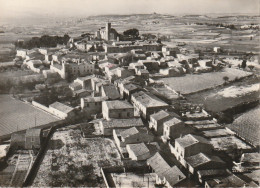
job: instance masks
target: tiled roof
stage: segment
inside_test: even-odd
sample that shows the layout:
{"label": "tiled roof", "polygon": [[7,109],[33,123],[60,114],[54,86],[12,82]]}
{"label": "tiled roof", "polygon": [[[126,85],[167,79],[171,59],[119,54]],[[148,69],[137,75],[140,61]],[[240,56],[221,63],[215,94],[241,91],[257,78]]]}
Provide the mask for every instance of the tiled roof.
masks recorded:
{"label": "tiled roof", "polygon": [[211,143],[206,139],[200,136],[189,134],[187,135],[183,136],[185,137],[178,138],[174,141],[177,142],[183,147],[184,147],[184,148],[194,144],[200,143],[209,144]]}
{"label": "tiled roof", "polygon": [[102,86],[106,96],[108,96],[108,98],[113,99],[119,99],[120,97],[120,95],[118,91],[115,86],[116,85],[104,85]]}
{"label": "tiled roof", "polygon": [[143,143],[140,143],[136,144],[128,144],[127,146],[132,150],[136,157],[141,156],[145,154],[150,152],[146,145]]}
{"label": "tiled roof", "polygon": [[134,93],[132,96],[143,105],[146,107],[153,107],[168,106],[168,104],[164,102],[155,96],[144,92],[143,91],[139,91],[139,92]]}
{"label": "tiled roof", "polygon": [[129,103],[127,101],[115,100],[113,101],[105,101],[104,103],[107,105],[108,109],[133,109],[133,106]]}
{"label": "tiled roof", "polygon": [[159,120],[166,118],[170,116],[169,113],[165,112],[167,111],[162,110],[156,113],[151,115],[150,118],[152,118],[158,121]]}
{"label": "tiled roof", "polygon": [[56,102],[50,105],[49,106],[62,112],[67,113],[71,112],[71,111],[75,109],[71,107],[66,105],[59,102]]}
{"label": "tiled roof", "polygon": [[104,128],[116,128],[121,127],[119,128],[123,127],[127,128],[135,126],[137,127],[142,126],[144,125],[141,119],[142,118],[132,118],[128,119],[117,119],[103,120],[102,123]]}

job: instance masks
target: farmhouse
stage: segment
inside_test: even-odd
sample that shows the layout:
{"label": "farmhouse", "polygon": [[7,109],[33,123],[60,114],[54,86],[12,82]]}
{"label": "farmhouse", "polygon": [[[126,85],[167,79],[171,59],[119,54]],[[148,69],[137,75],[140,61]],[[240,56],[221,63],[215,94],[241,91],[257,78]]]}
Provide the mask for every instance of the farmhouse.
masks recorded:
{"label": "farmhouse", "polygon": [[50,105],[49,106],[49,111],[56,116],[62,119],[64,119],[68,117],[73,117],[74,115],[74,108],[71,107],[66,105],[59,102],[56,102]]}
{"label": "farmhouse", "polygon": [[101,133],[102,134],[106,136],[112,136],[113,134],[113,129],[124,129],[134,127],[140,127],[144,126],[143,122],[142,122],[141,118],[131,118],[127,119],[117,119],[103,120],[99,122],[99,125]]}
{"label": "farmhouse", "polygon": [[129,118],[133,118],[134,116],[134,108],[131,104],[126,101],[114,100],[116,101],[106,101],[102,102],[102,113],[104,118],[108,120],[112,118],[124,119]]}
{"label": "farmhouse", "polygon": [[150,115],[160,110],[166,109],[169,107],[168,104],[160,100],[160,99],[153,95],[142,91],[140,91],[133,94],[132,93],[131,101],[134,106],[135,112],[135,113],[139,113],[143,118],[149,119]]}

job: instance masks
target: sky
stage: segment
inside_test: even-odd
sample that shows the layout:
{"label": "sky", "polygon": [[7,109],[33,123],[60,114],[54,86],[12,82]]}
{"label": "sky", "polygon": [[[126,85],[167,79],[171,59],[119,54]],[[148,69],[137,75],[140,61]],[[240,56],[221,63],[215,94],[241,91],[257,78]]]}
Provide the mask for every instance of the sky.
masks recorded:
{"label": "sky", "polygon": [[154,12],[164,14],[193,14],[228,13],[250,14],[248,13],[259,14],[260,10],[260,0],[0,0],[0,19],[7,18],[25,17],[50,15],[57,16],[85,16],[105,14],[122,14],[145,13],[152,13]]}

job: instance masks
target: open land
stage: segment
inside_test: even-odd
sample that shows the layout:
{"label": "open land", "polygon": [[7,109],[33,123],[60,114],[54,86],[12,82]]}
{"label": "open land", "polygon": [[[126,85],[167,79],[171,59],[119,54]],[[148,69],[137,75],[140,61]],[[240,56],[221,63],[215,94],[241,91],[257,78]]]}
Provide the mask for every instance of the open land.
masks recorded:
{"label": "open land", "polygon": [[24,130],[37,126],[45,125],[46,124],[60,120],[52,115],[51,115],[44,111],[38,109],[32,106],[31,105],[15,99],[8,95],[0,95],[0,107],[1,105],[0,112],[0,136],[10,134],[17,131]]}
{"label": "open land", "polygon": [[230,68],[225,68],[223,71],[217,72],[198,74],[188,74],[182,77],[163,78],[159,80],[161,80],[170,87],[176,91],[178,91],[182,94],[189,94],[204,90],[213,88],[220,85],[224,84],[225,82],[222,77],[228,76],[230,81],[237,79],[238,79],[252,75],[252,73],[246,72],[241,70]]}
{"label": "open land", "polygon": [[67,128],[55,132],[52,139],[48,150],[41,165],[35,180],[33,186],[76,186],[99,187],[105,187],[100,171],[100,167],[120,165],[121,161],[120,156],[113,141],[107,138],[98,137],[96,138],[84,138],[81,136],[82,134],[80,129],[71,129]]}

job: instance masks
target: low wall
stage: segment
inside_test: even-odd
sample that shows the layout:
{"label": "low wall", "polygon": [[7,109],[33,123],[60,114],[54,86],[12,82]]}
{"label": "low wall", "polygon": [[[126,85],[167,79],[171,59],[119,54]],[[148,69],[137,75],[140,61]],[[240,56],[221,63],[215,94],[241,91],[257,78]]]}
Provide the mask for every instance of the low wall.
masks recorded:
{"label": "low wall", "polygon": [[35,101],[32,101],[32,105],[43,110],[48,112],[51,113],[51,110],[50,112],[49,107],[47,107]]}

